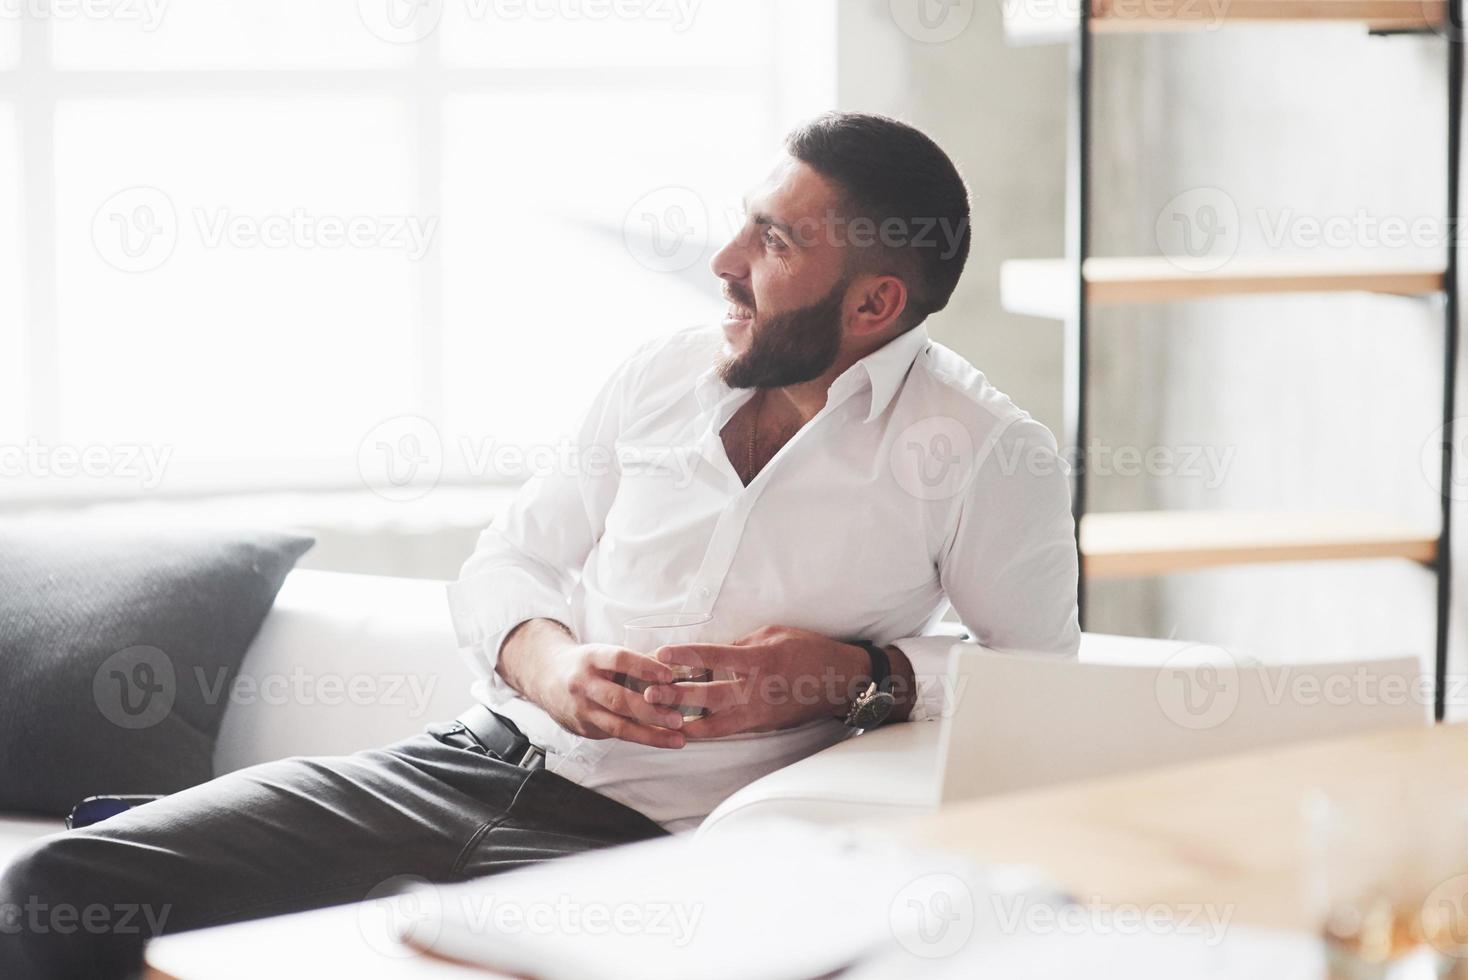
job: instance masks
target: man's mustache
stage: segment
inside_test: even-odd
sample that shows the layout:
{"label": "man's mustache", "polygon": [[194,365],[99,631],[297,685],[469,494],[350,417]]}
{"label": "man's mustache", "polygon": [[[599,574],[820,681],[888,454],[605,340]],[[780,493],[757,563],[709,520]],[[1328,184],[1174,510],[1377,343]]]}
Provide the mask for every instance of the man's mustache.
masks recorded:
{"label": "man's mustache", "polygon": [[725,300],[739,305],[753,311],[755,310],[755,304],[752,296],[747,297],[742,293],[741,288],[730,284],[726,284],[722,292]]}

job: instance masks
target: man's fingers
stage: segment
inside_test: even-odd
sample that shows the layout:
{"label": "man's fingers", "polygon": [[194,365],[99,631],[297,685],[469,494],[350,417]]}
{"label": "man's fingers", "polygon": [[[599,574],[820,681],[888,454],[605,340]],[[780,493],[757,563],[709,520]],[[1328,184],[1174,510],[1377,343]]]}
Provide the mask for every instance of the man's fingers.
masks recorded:
{"label": "man's fingers", "polygon": [[716,738],[753,730],[752,725],[754,718],[748,708],[740,706],[720,712],[715,712],[699,718],[686,721],[682,733],[687,739],[699,739]]}
{"label": "man's fingers", "polygon": [[603,646],[594,650],[589,658],[592,666],[600,670],[613,673],[622,673],[650,683],[670,683],[673,679],[673,673],[670,667],[653,657],[623,648],[612,646]]}
{"label": "man's fingers", "polygon": [[679,712],[650,702],[640,694],[620,685],[601,678],[595,678],[587,683],[586,694],[591,700],[615,714],[650,725],[673,729],[681,727],[683,719]]}
{"label": "man's fingers", "polygon": [[714,681],[710,682],[682,682],[671,684],[650,686],[642,693],[645,700],[654,705],[678,705],[703,708],[713,711],[722,711],[745,701],[742,683],[735,681]]}
{"label": "man's fingers", "polygon": [[656,659],[663,663],[687,667],[746,672],[759,664],[762,658],[761,652],[756,648],[723,644],[700,643],[666,645],[656,652]]}
{"label": "man's fingers", "polygon": [[598,707],[593,706],[586,711],[585,720],[613,737],[654,747],[672,749],[681,749],[686,742],[682,732],[642,725]]}

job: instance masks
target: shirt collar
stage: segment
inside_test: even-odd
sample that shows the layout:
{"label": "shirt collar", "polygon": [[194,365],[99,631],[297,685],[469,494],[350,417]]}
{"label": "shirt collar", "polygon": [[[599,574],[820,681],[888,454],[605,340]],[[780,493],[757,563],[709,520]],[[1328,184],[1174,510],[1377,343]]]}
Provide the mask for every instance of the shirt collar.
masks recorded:
{"label": "shirt collar", "polygon": [[849,376],[864,374],[869,383],[871,395],[869,411],[864,421],[870,422],[883,413],[896,394],[916,358],[928,347],[929,339],[926,327],[920,324],[893,338],[885,345],[858,361],[833,383],[833,390]]}
{"label": "shirt collar", "polygon": [[[831,402],[848,391],[855,393],[865,380],[871,391],[870,409],[864,421],[870,422],[881,414],[891,402],[916,357],[928,346],[929,337],[925,326],[921,324],[899,335],[880,348],[855,363],[832,383],[830,391]],[[731,390],[719,377],[717,366],[711,366],[695,381],[695,394],[701,410],[708,410],[730,395]]]}
{"label": "shirt collar", "polygon": [[731,390],[721,379],[718,372],[718,365],[716,364],[707,368],[695,381],[694,389],[698,404],[701,411],[707,411],[728,395]]}

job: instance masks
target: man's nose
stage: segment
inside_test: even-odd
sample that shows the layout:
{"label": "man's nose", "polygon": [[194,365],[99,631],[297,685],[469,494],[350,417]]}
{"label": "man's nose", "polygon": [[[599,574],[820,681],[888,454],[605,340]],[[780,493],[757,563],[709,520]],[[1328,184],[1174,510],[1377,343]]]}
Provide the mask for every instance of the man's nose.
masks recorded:
{"label": "man's nose", "polygon": [[716,276],[727,281],[740,281],[748,277],[748,263],[742,254],[741,236],[736,235],[713,256],[710,262],[710,269]]}

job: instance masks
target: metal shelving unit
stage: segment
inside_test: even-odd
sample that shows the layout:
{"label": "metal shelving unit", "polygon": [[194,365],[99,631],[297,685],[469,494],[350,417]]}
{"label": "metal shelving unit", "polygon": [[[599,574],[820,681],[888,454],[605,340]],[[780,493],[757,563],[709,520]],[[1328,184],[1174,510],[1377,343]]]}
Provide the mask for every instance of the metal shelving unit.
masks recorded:
{"label": "metal shelving unit", "polygon": [[[1209,567],[1260,562],[1392,558],[1419,561],[1436,572],[1435,718],[1444,715],[1451,593],[1452,447],[1458,331],[1458,251],[1455,233],[1447,236],[1445,263],[1438,265],[1322,261],[1293,258],[1234,260],[1216,271],[1186,271],[1162,257],[1095,257],[1090,250],[1093,43],[1096,33],[1197,30],[1210,23],[1211,9],[1187,4],[1121,4],[1111,0],[1083,0],[1075,17],[1028,17],[1025,5],[1006,5],[1006,33],[1012,44],[1069,43],[1071,92],[1068,122],[1068,161],[1065,259],[1007,261],[1001,271],[1001,296],[1005,310],[1064,321],[1066,442],[1075,448],[1073,499],[1081,561],[1082,622],[1088,578],[1158,575]],[[1089,312],[1092,305],[1196,300],[1220,296],[1344,291],[1445,297],[1440,520],[1436,528],[1412,527],[1392,519],[1360,514],[1273,514],[1201,512],[1089,513],[1084,452],[1088,437]],[[1447,44],[1447,228],[1457,228],[1463,70],[1463,15],[1459,0],[1234,0],[1225,8],[1224,23],[1354,22],[1374,34],[1433,33]]]}

